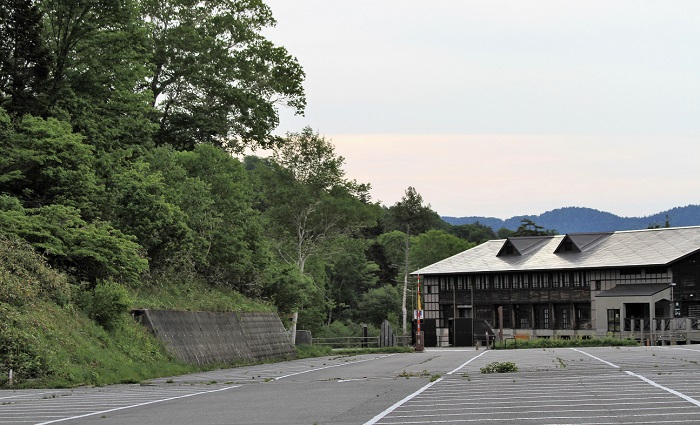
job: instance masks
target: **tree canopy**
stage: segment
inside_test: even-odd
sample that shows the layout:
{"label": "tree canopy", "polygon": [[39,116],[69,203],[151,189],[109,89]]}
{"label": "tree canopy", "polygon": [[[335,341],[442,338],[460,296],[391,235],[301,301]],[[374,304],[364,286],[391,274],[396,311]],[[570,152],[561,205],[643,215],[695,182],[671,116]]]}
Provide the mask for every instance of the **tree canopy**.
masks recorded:
{"label": "tree canopy", "polygon": [[[234,291],[274,306],[282,316],[298,310],[301,326],[315,331],[348,321],[396,321],[407,302],[405,296],[411,271],[494,237],[482,226],[450,227],[410,185],[400,201],[389,207],[371,201],[370,184],[349,178],[331,140],[309,127],[281,136],[274,135],[280,107],[302,114],[306,102],[303,87],[304,71],[290,52],[266,39],[263,32],[276,23],[269,7],[259,0],[7,0],[0,9],[0,115],[0,245],[42,256],[51,267],[67,276],[59,285],[65,298],[73,292],[89,317],[99,321],[99,310],[124,309],[127,290],[192,283],[216,290]],[[267,157],[239,154],[247,148],[267,148],[271,154]],[[0,284],[0,298],[9,299],[13,296]],[[100,304],[100,295],[113,300]]]}

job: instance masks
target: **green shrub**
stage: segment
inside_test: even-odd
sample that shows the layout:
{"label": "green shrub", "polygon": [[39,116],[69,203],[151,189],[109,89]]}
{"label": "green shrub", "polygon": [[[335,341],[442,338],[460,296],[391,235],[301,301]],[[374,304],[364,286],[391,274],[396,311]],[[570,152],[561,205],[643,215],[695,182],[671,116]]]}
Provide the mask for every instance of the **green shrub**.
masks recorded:
{"label": "green shrub", "polygon": [[297,357],[299,359],[317,357],[329,356],[333,354],[333,349],[328,346],[312,345],[306,344],[302,344],[297,346],[296,345]]}
{"label": "green shrub", "polygon": [[480,369],[480,372],[484,374],[489,373],[504,373],[517,372],[518,369],[515,363],[509,362],[493,362]]}
{"label": "green shrub", "polygon": [[123,316],[128,310],[131,305],[131,301],[129,293],[125,287],[115,282],[107,281],[98,284],[91,290],[82,293],[79,298],[80,307],[87,315],[101,326],[107,330],[111,330],[115,328]]}
{"label": "green shrub", "polygon": [[0,301],[18,306],[40,298],[52,300],[60,305],[65,305],[70,300],[70,287],[66,276],[50,268],[39,254],[26,242],[16,237],[0,235]]}
{"label": "green shrub", "polygon": [[635,339],[624,339],[608,337],[602,338],[591,338],[587,339],[577,338],[570,339],[548,338],[537,338],[530,340],[518,340],[516,344],[512,341],[507,341],[504,343],[495,343],[494,349],[514,348],[555,348],[578,347],[616,346],[635,346],[639,344]]}
{"label": "green shrub", "polygon": [[36,337],[31,330],[18,323],[16,310],[8,306],[0,306],[0,385],[4,384],[8,376],[9,370],[12,370],[16,381],[38,378],[45,375],[47,368],[46,361],[36,348]]}

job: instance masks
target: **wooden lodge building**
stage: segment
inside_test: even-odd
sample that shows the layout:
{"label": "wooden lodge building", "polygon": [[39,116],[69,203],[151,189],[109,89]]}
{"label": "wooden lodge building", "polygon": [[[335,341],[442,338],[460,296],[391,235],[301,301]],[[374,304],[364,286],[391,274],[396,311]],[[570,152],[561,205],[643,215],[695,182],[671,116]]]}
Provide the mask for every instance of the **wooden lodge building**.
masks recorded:
{"label": "wooden lodge building", "polygon": [[496,336],[501,332],[504,338],[566,338],[614,335],[620,337],[632,337],[653,343],[700,342],[700,226],[690,227],[508,238],[504,240],[492,240],[414,272],[420,278],[424,312],[422,324],[425,346],[448,345],[468,345],[485,339],[484,328],[490,327]]}

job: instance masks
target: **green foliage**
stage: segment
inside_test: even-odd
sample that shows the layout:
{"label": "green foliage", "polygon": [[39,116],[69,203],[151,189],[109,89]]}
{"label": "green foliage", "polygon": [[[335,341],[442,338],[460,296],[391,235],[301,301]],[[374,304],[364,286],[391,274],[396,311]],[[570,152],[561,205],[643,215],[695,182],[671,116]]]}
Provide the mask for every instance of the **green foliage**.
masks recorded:
{"label": "green foliage", "polygon": [[140,308],[174,310],[199,311],[216,311],[227,312],[231,311],[248,312],[275,311],[275,306],[260,300],[247,298],[235,290],[221,287],[213,287],[206,281],[200,278],[194,278],[179,276],[172,273],[160,276],[151,276],[145,284],[137,288],[130,289],[133,300],[133,305]]}
{"label": "green foliage", "polygon": [[358,305],[353,315],[356,321],[371,323],[376,326],[380,326],[383,321],[389,318],[390,313],[398,314],[401,310],[401,306],[402,294],[400,289],[392,285],[385,285],[381,287],[369,290],[361,295]]}
{"label": "green foliage", "polygon": [[46,299],[51,300],[61,305],[68,303],[70,299],[70,289],[67,277],[48,267],[41,256],[37,254],[29,244],[16,237],[9,237],[0,235],[0,301],[17,306],[40,299]]}
{"label": "green foliage", "polygon": [[72,308],[61,308],[52,303],[40,301],[19,308],[0,303],[0,386],[6,385],[9,368],[13,368],[15,382],[13,387],[71,387],[81,385],[102,385],[118,383],[135,382],[161,376],[169,376],[195,371],[194,367],[181,364],[171,358],[160,343],[151,336],[143,326],[124,316],[118,325],[110,333]]}
{"label": "green foliage", "polygon": [[513,236],[514,233],[515,232],[504,227],[501,227],[497,232],[497,237],[500,239],[506,239],[512,236]]}
{"label": "green foliage", "polygon": [[179,149],[189,149],[202,142],[212,143],[234,150],[240,150],[247,145],[266,148],[277,142],[270,134],[278,123],[277,105],[289,106],[300,114],[306,106],[302,84],[304,74],[297,61],[282,47],[275,46],[262,36],[262,30],[275,24],[270,9],[261,1],[214,0],[205,2],[193,0],[141,0],[142,19],[149,27],[150,66],[153,72],[148,78],[148,84],[158,111],[159,133],[157,137],[159,143],[167,143]]}
{"label": "green foliage", "polygon": [[182,252],[186,252],[192,240],[191,230],[187,225],[183,211],[171,202],[166,195],[168,191],[160,173],[151,169],[149,163],[140,160],[125,164],[124,168],[115,167],[110,176],[107,188],[108,203],[103,206],[105,210],[104,217],[125,233],[136,236],[139,244],[147,251],[148,258],[157,266],[161,264],[168,258],[175,257]]}
{"label": "green foliage", "polygon": [[[273,247],[283,261],[296,265],[303,273],[307,261],[313,256],[329,257],[332,253],[325,250],[327,243],[340,236],[356,235],[362,228],[375,224],[377,219],[377,210],[362,201],[358,194],[357,185],[342,178],[342,171],[319,170],[319,174],[310,175],[303,164],[308,161],[313,162],[321,162],[330,167],[329,163],[338,164],[329,159],[303,156],[296,158],[279,160],[284,166],[301,168],[286,168],[276,163],[257,163],[253,173],[263,195],[259,205],[265,221],[268,235],[273,242]],[[328,142],[319,136],[312,140],[319,146],[325,146]],[[318,147],[318,155],[327,155],[326,149]],[[302,155],[294,150],[282,152],[291,155]],[[317,152],[313,149],[303,149],[302,153]]]}
{"label": "green foliage", "polygon": [[100,152],[108,152],[128,147],[150,145],[152,133],[157,129],[150,120],[153,111],[150,92],[142,87],[145,80],[153,71],[148,67],[147,26],[140,18],[137,0],[53,0],[40,2],[45,16],[45,39],[54,59],[52,73],[52,86],[49,92],[51,111],[55,116],[63,116]]}
{"label": "green foliage", "polygon": [[483,374],[494,373],[509,373],[518,371],[518,367],[512,362],[494,362],[489,364],[484,367],[480,368],[480,372]]}
{"label": "green foliage", "polygon": [[[84,137],[72,131],[70,124],[51,118],[45,120],[27,115],[18,120],[17,124],[11,127],[7,121],[5,126],[0,125],[3,135],[0,139],[0,148],[4,154],[0,158],[0,192],[17,197],[25,207],[37,207],[49,204],[58,203],[80,209],[85,216],[94,216],[94,202],[99,193],[93,166],[94,161],[92,148],[84,143]],[[0,118],[4,115],[4,111],[0,110]]]}
{"label": "green foliage", "polygon": [[[377,239],[377,243],[381,245],[388,261],[392,265],[397,269],[403,270],[404,269],[406,242],[406,233],[395,229],[394,231],[386,232],[380,235]],[[397,276],[393,276],[394,282]]]}
{"label": "green foliage", "polygon": [[311,277],[302,274],[296,266],[288,264],[278,264],[268,269],[268,275],[261,294],[263,298],[273,303],[281,314],[289,314],[309,304],[310,300],[309,294],[313,293],[313,285]]}
{"label": "green foliage", "polygon": [[303,359],[308,358],[329,356],[334,354],[333,348],[329,346],[321,345],[304,344],[296,346],[297,359]]}
{"label": "green foliage", "polygon": [[431,230],[411,238],[410,265],[415,268],[420,268],[437,262],[471,248],[475,246],[475,244],[459,238],[448,233],[443,230]]}
{"label": "green foliage", "polygon": [[[591,338],[587,339],[579,338],[568,339],[554,338],[536,338],[531,340],[517,341],[517,348],[554,348],[577,347],[617,346],[636,346],[640,344],[634,339],[623,339],[608,337],[603,338]],[[505,343],[497,343],[493,346],[496,349],[515,348],[515,343],[506,341]]]}
{"label": "green foliage", "polygon": [[[312,332],[313,338],[336,338],[359,337],[363,336],[363,330],[362,325],[358,322],[335,321],[328,325],[324,326],[316,332]],[[369,324],[368,329],[368,335],[372,337],[379,335],[379,329]]]}
{"label": "green foliage", "polygon": [[0,205],[15,206],[8,210],[0,210],[0,227],[6,235],[14,235],[25,239],[36,249],[45,254],[52,264],[72,273],[79,280],[83,280],[95,285],[99,279],[109,279],[137,286],[142,273],[147,267],[147,261],[140,256],[140,247],[132,239],[105,222],[88,223],[80,218],[79,211],[71,207],[52,205],[35,209],[23,209],[5,199]]}
{"label": "green foliage", "polygon": [[29,329],[23,328],[19,322],[15,309],[6,304],[0,303],[0,385],[11,369],[18,380],[39,378],[48,374],[48,368],[46,364],[46,360],[36,348],[36,336]]}
{"label": "green foliage", "polygon": [[[252,207],[252,192],[247,173],[239,160],[232,157],[221,149],[211,145],[203,144],[197,146],[193,152],[181,152],[176,155],[176,160],[186,171],[190,179],[197,179],[210,189],[198,193],[192,192],[181,200],[181,209],[187,213],[189,228],[194,231],[197,249],[207,254],[198,268],[212,284],[235,289],[247,295],[260,296],[266,271],[272,260],[269,244],[265,237],[260,215]],[[193,207],[193,205],[208,205],[208,208]]]}
{"label": "green foliage", "polygon": [[446,229],[450,226],[443,221],[436,212],[432,210],[429,204],[425,205],[422,196],[417,192],[415,188],[410,186],[406,190],[402,199],[389,208],[385,223],[385,227],[386,231],[398,230],[412,235],[416,235],[432,229]]}
{"label": "green foliage", "polygon": [[498,235],[489,227],[476,222],[472,224],[465,224],[452,226],[448,230],[449,233],[462,239],[478,244],[483,243],[489,240],[497,239]]}
{"label": "green foliage", "polygon": [[334,319],[343,318],[349,318],[348,310],[352,311],[358,305],[361,295],[371,288],[375,287],[378,281],[377,276],[378,266],[367,258],[366,252],[368,240],[341,236],[327,244],[327,251],[335,253],[326,261],[326,272],[328,276],[328,296],[336,302],[331,314]]}
{"label": "green foliage", "polygon": [[129,293],[125,287],[117,283],[106,281],[98,284],[93,288],[79,294],[78,299],[78,303],[83,312],[98,324],[107,330],[114,330],[130,307],[132,302]]}
{"label": "green foliage", "polygon": [[0,3],[0,40],[3,40],[3,45],[0,49],[0,107],[7,109],[13,116],[20,117],[26,114],[42,115],[46,109],[46,92],[49,81],[51,58],[42,36],[42,16],[37,6],[33,0],[9,0]]}

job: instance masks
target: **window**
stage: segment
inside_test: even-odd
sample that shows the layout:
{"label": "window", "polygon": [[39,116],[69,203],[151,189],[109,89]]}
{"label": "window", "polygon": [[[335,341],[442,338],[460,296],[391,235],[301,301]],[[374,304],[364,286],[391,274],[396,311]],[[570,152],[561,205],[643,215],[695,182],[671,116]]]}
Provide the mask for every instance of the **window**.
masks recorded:
{"label": "window", "polygon": [[595,280],[595,289],[596,291],[600,291],[601,289],[601,280]]}
{"label": "window", "polygon": [[549,329],[549,309],[548,305],[536,305],[534,309],[534,313],[535,327],[539,329]]}
{"label": "window", "polygon": [[646,268],[645,269],[645,273],[646,275],[655,274],[666,274],[667,272],[667,268],[665,267],[648,267]]}
{"label": "window", "polygon": [[569,316],[569,309],[564,307],[561,311],[562,325],[562,329],[570,329]]}
{"label": "window", "polygon": [[620,332],[620,309],[607,309],[608,321],[608,332]]}

